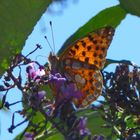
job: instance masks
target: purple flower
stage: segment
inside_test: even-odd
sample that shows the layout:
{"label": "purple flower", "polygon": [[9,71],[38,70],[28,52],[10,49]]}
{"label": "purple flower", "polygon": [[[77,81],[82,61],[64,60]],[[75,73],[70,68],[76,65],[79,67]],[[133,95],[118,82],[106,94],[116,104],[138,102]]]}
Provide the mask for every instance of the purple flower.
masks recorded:
{"label": "purple flower", "polygon": [[104,137],[101,135],[97,136],[95,136],[91,139],[94,140],[104,140]]}
{"label": "purple flower", "polygon": [[65,86],[66,87],[63,86],[61,90],[62,90],[62,95],[63,93],[65,97],[66,96],[68,98],[81,98],[82,97],[82,93],[78,90],[76,85],[74,83],[70,83]]}
{"label": "purple flower", "polygon": [[25,139],[24,137],[24,140],[34,140],[34,135],[28,132],[27,131],[24,135]]}
{"label": "purple flower", "polygon": [[90,131],[88,129],[87,127],[86,129],[87,119],[86,117],[80,117],[78,125],[77,124],[76,128],[79,132],[79,134],[83,136],[88,135],[90,135]]}
{"label": "purple flower", "polygon": [[37,76],[41,76],[45,75],[45,70],[44,69],[40,69],[40,68],[36,70],[36,74]]}
{"label": "purple flower", "polygon": [[86,117],[80,117],[79,122],[77,126],[77,128],[84,129],[86,127],[87,119]]}
{"label": "purple flower", "polygon": [[50,75],[50,79],[49,82],[53,84],[53,86],[55,93],[57,97],[56,100],[56,104],[58,104],[64,100],[67,99],[72,101],[74,99],[78,99],[82,97],[83,95],[79,89],[77,87],[75,83],[70,83],[69,80],[68,82],[66,78],[62,77],[63,76],[59,73],[57,73],[53,75]]}
{"label": "purple flower", "polygon": [[26,72],[27,70],[28,79],[31,79],[37,82],[41,81],[40,80],[40,78],[37,78],[42,76],[46,74],[45,73],[44,67],[39,66],[41,67],[36,70],[35,67],[35,63],[29,63],[31,64],[27,67]]}
{"label": "purple flower", "polygon": [[63,86],[66,81],[66,78],[62,77],[59,73],[57,73],[53,75],[51,74],[49,77],[49,82],[53,84],[54,88],[56,93],[59,93],[62,86],[62,84]]}
{"label": "purple flower", "polygon": [[56,87],[56,89],[60,90],[58,89],[60,88],[63,83],[64,85],[64,83],[66,80],[66,78],[62,77],[61,74],[57,73],[54,75],[51,74],[50,76],[50,80],[52,83],[53,81]]}
{"label": "purple flower", "polygon": [[39,91],[38,94],[38,100],[40,101],[44,99],[46,94],[46,91]]}
{"label": "purple flower", "polygon": [[46,96],[46,91],[40,91],[36,93],[33,93],[30,97],[30,105],[35,108],[38,108],[39,106],[46,97],[45,94]]}

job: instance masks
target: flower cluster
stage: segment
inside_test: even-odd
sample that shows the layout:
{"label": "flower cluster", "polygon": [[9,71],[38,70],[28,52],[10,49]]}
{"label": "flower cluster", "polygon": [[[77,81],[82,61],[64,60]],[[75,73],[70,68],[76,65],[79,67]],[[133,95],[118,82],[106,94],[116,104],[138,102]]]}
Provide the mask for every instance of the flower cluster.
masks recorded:
{"label": "flower cluster", "polygon": [[[76,115],[77,109],[73,101],[74,97],[77,99],[81,97],[81,94],[74,83],[67,82],[69,81],[59,73],[55,72],[51,73],[48,67],[44,67],[37,62],[33,61],[22,55],[18,55],[14,60],[11,67],[7,71],[4,82],[5,86],[1,86],[1,91],[6,91],[6,94],[4,95],[1,108],[5,107],[10,110],[10,106],[22,102],[23,110],[15,111],[12,118],[12,123],[9,129],[8,129],[10,133],[13,133],[13,130],[17,127],[28,121],[29,125],[27,131],[24,131],[19,137],[20,140],[24,137],[25,140],[32,140],[39,135],[44,135],[47,133],[52,133],[54,126],[59,132],[63,134],[66,140],[76,139],[74,140],[83,139],[91,134],[86,125],[86,121],[87,121],[85,117],[80,117],[80,118]],[[6,99],[9,90],[16,86],[22,93],[22,100],[14,103],[9,103]],[[16,125],[14,120],[17,113],[18,114],[22,115],[24,120]],[[22,66],[26,67],[26,82],[23,77]],[[13,72],[16,67],[19,67],[19,75],[15,76]],[[50,122],[53,126],[47,128],[46,126]],[[38,120],[35,118],[40,118],[37,122],[33,120]],[[25,72],[24,75],[25,77]]]}
{"label": "flower cluster", "polygon": [[81,136],[90,135],[90,133],[88,129],[86,127],[87,122],[87,118],[83,117],[80,117],[79,122],[76,127],[77,130]]}
{"label": "flower cluster", "polygon": [[32,80],[37,81],[35,82],[39,82],[40,81],[40,77],[44,75],[45,75],[45,71],[43,66],[40,66],[36,71],[35,67],[35,63],[30,63],[28,67],[26,68],[27,76],[29,81]]}
{"label": "flower cluster", "polygon": [[110,124],[109,126],[116,135],[121,139],[135,139],[134,137],[135,135],[137,139],[140,139],[139,130],[140,130],[139,123],[140,117],[139,119],[140,111],[140,99],[139,101],[140,93],[140,87],[139,89],[140,81],[140,72],[138,67],[133,67],[131,68],[127,65],[123,64],[117,66],[115,72],[109,72],[111,73],[106,72],[102,73],[104,74],[104,85],[103,94],[106,100],[106,104],[108,104],[108,109],[104,107],[104,119]]}

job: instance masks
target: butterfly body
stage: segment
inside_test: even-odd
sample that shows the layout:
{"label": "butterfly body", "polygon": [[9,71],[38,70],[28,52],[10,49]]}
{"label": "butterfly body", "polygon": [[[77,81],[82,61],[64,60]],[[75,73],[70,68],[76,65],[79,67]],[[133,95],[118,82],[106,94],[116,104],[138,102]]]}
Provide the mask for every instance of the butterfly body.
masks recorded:
{"label": "butterfly body", "polygon": [[97,99],[97,98],[100,94],[102,90],[102,85],[103,85],[102,81],[102,76],[100,71],[103,67],[105,63],[105,59],[107,52],[107,50],[112,40],[113,35],[115,30],[111,27],[106,27],[99,29],[76,41],[72,44],[67,47],[63,52],[58,55],[58,57],[51,54],[50,53],[49,60],[51,64],[51,70],[55,72],[58,72],[68,79],[67,80],[73,83],[81,93],[80,99],[76,99],[76,104],[81,107],[84,107],[88,105],[92,102]]}

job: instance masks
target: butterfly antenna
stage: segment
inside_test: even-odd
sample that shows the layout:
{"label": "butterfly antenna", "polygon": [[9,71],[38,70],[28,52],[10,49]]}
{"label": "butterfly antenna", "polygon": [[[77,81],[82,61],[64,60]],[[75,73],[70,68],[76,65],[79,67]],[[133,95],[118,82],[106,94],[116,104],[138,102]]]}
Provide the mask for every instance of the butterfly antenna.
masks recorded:
{"label": "butterfly antenna", "polygon": [[55,55],[55,46],[54,35],[53,31],[52,22],[50,21],[51,32],[52,36],[53,45],[54,53]]}
{"label": "butterfly antenna", "polygon": [[48,36],[44,36],[44,37],[46,40],[52,52],[54,53],[52,46],[51,46],[49,41],[47,37]]}

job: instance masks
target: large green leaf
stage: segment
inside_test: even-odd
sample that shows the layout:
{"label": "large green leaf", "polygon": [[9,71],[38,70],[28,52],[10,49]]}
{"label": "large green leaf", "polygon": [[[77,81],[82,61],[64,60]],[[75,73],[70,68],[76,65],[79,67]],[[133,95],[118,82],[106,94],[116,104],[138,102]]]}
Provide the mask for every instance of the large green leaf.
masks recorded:
{"label": "large green leaf", "polygon": [[6,68],[9,66],[12,55],[13,56],[21,51],[25,43],[25,41],[28,37],[28,35],[32,32],[33,28],[43,13],[47,8],[51,1],[52,0],[1,0],[0,7],[0,65],[0,75],[2,75]]}
{"label": "large green leaf", "polygon": [[129,13],[137,16],[140,16],[140,0],[119,0],[120,2],[120,6]]}
{"label": "large green leaf", "polygon": [[107,59],[104,67],[105,69],[108,65],[113,64],[117,64],[115,63],[119,64],[123,64],[132,66],[136,67],[140,67],[133,62],[128,60],[117,60]]}
{"label": "large green leaf", "polygon": [[80,38],[84,37],[85,36],[89,33],[92,32],[97,29],[105,26],[110,26],[114,27],[114,28],[118,26],[123,19],[125,18],[126,14],[126,12],[118,5],[110,8],[108,8],[106,9],[97,14],[96,16],[92,18],[83,26],[76,31],[76,33],[75,33],[67,40],[66,41],[58,53],[59,56],[65,49],[66,49],[68,45],[77,40]]}

